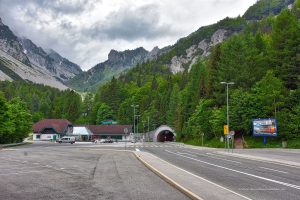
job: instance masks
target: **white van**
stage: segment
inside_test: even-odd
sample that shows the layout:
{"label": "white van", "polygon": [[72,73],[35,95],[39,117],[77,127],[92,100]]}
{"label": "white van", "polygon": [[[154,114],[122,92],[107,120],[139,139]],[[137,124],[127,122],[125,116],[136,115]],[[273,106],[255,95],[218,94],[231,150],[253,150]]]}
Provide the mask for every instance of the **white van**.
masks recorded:
{"label": "white van", "polygon": [[74,144],[75,142],[75,137],[67,136],[65,136],[61,138],[57,141],[60,143],[69,143]]}

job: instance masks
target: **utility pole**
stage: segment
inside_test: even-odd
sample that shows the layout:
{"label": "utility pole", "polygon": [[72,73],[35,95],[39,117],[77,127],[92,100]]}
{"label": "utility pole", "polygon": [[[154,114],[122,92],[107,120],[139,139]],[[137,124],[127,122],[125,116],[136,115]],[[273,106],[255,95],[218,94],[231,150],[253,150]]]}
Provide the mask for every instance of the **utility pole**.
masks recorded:
{"label": "utility pole", "polygon": [[135,126],[135,121],[136,113],[135,115],[136,111],[135,109],[140,106],[138,105],[136,105],[132,104],[131,107],[133,107],[134,114],[133,115],[133,124],[134,130],[133,133],[135,138],[135,132],[136,134],[135,129],[136,131]]}
{"label": "utility pole", "polygon": [[[227,95],[226,99],[227,105],[227,120],[228,132],[230,132],[229,119],[229,85],[233,85],[235,83],[233,82],[221,82],[221,84],[225,84],[226,85]],[[228,152],[229,150],[229,139],[227,138],[226,137],[225,144],[227,140],[228,146]],[[233,142],[232,140],[232,148],[233,146],[234,140]]]}
{"label": "utility pole", "polygon": [[149,124],[150,120],[149,116],[147,117],[148,121],[148,132],[149,134],[149,129],[150,127],[149,126],[150,122]]}

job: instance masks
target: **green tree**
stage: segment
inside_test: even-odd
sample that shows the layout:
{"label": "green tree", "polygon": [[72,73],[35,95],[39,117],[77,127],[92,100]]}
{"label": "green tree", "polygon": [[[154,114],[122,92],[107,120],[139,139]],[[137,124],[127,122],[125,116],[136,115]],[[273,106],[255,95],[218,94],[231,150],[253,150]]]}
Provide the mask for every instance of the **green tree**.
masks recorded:
{"label": "green tree", "polygon": [[179,98],[179,87],[176,83],[173,87],[172,92],[170,96],[168,110],[166,114],[167,124],[173,128],[175,128],[175,126],[177,119],[178,112]]}
{"label": "green tree", "polygon": [[283,10],[280,14],[276,19],[273,26],[272,37],[272,50],[271,54],[272,60],[272,64],[276,69],[276,73],[284,82],[287,88],[291,89],[295,89],[299,86],[300,64],[300,60],[299,56],[300,48],[300,26],[297,18],[292,12],[288,10]]}
{"label": "green tree", "polygon": [[96,123],[99,124],[103,121],[110,119],[112,119],[113,115],[111,107],[104,103],[101,103],[98,108],[97,115]]}
{"label": "green tree", "polygon": [[20,98],[13,98],[8,104],[8,108],[10,115],[10,121],[14,124],[15,130],[14,129],[14,134],[11,135],[11,142],[19,142],[26,138],[31,131],[32,127],[32,117],[24,102],[22,102]]}
{"label": "green tree", "polygon": [[0,92],[0,143],[9,143],[9,136],[15,131],[15,127],[11,120],[11,117],[7,103],[2,92]]}

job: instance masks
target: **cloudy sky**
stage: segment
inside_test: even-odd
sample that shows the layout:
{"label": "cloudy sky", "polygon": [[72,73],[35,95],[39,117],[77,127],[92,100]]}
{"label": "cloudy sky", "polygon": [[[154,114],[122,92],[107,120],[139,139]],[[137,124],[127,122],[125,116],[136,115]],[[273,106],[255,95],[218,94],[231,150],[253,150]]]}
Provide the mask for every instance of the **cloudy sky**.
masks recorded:
{"label": "cloudy sky", "polygon": [[128,49],[134,49],[141,46],[150,51],[154,46],[162,47],[173,44],[180,38],[186,36],[200,27],[206,25],[214,23],[228,16],[235,17],[244,13],[248,7],[255,3],[258,0],[0,0],[0,16],[4,24],[8,25],[17,35],[26,37],[30,39],[38,45],[46,49],[51,48],[58,52],[63,56],[80,65],[83,70],[87,70],[96,64],[105,61],[110,50],[113,49],[121,51]]}

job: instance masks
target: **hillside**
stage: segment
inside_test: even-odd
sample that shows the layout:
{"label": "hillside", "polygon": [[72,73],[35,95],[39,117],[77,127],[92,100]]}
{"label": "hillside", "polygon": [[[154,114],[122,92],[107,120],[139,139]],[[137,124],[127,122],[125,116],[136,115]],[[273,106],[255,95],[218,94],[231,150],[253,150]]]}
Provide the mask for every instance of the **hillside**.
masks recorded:
{"label": "hillside", "polygon": [[21,80],[30,81],[36,83],[47,85],[61,89],[65,89],[69,88],[62,83],[82,72],[81,68],[77,65],[64,58],[54,51],[50,50],[47,52],[33,43],[31,40],[24,38],[19,38],[11,31],[9,27],[3,24],[1,18],[0,19],[0,80],[7,80],[11,81],[16,80]]}
{"label": "hillside", "polygon": [[148,53],[144,48],[141,47],[133,50],[128,50],[121,52],[115,50],[111,50],[106,61],[98,64],[86,72],[81,73],[69,81],[68,80],[67,85],[74,89],[78,91],[89,91],[94,90],[104,83],[112,79],[113,76],[117,77],[123,72],[135,66],[140,63],[144,62],[146,60]]}
{"label": "hillside", "polygon": [[[291,10],[283,9],[277,16],[264,18],[260,21],[248,21],[241,16],[233,19],[227,18],[213,25],[201,28],[187,37],[179,40],[169,51],[156,59],[140,64],[119,77],[102,86],[97,93],[93,107],[93,111],[90,115],[91,123],[97,123],[96,112],[102,107],[111,108],[114,118],[122,123],[130,123],[132,119],[132,104],[139,104],[138,113],[140,117],[138,126],[143,127],[143,121],[150,117],[150,130],[162,124],[168,124],[176,130],[178,139],[185,141],[197,139],[204,133],[206,139],[218,138],[223,135],[223,126],[226,122],[226,93],[225,86],[219,83],[225,81],[236,83],[230,87],[231,130],[235,130],[238,135],[251,135],[251,119],[256,118],[278,118],[279,137],[291,139],[300,137],[299,129],[294,124],[300,124],[299,118],[300,78],[300,67],[299,58],[300,36],[299,7]],[[195,54],[200,57],[192,64],[191,60],[184,65],[182,70],[172,71],[172,61],[174,57],[186,59],[190,48],[195,44],[194,51],[202,40],[211,44],[213,35],[220,32],[228,38],[224,41],[219,40],[217,45],[209,47],[210,51],[203,57],[204,50]],[[288,2],[282,8],[287,8]]]}

